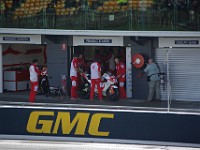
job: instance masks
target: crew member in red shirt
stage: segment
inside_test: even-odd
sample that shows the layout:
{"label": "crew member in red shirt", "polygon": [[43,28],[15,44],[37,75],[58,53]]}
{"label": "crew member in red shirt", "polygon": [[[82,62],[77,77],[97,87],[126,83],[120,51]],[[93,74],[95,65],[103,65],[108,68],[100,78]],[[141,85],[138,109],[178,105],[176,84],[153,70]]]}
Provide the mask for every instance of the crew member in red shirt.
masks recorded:
{"label": "crew member in red shirt", "polygon": [[118,59],[120,58],[115,58],[116,68],[116,76],[119,82],[119,91],[120,99],[125,99],[127,98],[125,88],[124,89],[125,77],[126,71],[125,64]]}
{"label": "crew member in red shirt", "polygon": [[36,59],[34,59],[32,63],[32,64],[29,69],[30,77],[31,90],[29,98],[29,100],[31,103],[35,102],[36,93],[38,89],[38,75],[40,75],[40,71],[37,66],[38,60]]}
{"label": "crew member in red shirt", "polygon": [[93,101],[94,97],[94,93],[95,85],[97,85],[98,91],[98,96],[101,102],[102,100],[102,90],[100,86],[101,80],[101,68],[100,64],[97,60],[96,58],[96,61],[92,63],[90,68],[91,70],[91,87],[90,96],[90,100]]}
{"label": "crew member in red shirt", "polygon": [[72,84],[71,91],[71,98],[72,100],[76,100],[77,96],[78,98],[77,91],[78,75],[78,72],[81,72],[79,68],[79,59],[81,59],[82,55],[83,54],[76,55],[78,54],[74,54],[73,61],[72,59],[70,71],[70,76]]}

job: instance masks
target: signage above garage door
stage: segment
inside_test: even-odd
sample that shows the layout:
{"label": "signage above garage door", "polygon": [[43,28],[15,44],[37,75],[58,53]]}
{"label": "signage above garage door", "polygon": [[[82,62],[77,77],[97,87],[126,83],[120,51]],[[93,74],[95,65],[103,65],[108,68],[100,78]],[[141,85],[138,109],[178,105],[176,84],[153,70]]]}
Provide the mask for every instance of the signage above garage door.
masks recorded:
{"label": "signage above garage door", "polygon": [[159,48],[170,47],[192,47],[190,48],[195,47],[200,47],[200,38],[159,38]]}
{"label": "signage above garage door", "polygon": [[13,43],[28,44],[41,44],[41,35],[15,35],[10,34],[6,35],[0,35],[0,43],[7,43],[11,44]]}
{"label": "signage above garage door", "polygon": [[123,46],[123,37],[101,37],[85,36],[73,36],[73,46]]}

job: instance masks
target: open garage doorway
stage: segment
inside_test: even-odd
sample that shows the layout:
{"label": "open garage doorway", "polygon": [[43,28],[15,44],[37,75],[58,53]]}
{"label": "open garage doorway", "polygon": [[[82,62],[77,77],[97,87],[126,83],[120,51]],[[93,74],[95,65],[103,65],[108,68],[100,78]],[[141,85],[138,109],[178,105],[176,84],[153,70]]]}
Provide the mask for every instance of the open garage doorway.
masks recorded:
{"label": "open garage doorway", "polygon": [[[88,68],[90,64],[91,63],[93,62],[95,58],[99,58],[102,63],[102,72],[104,72],[111,71],[114,75],[115,71],[115,67],[114,58],[119,56],[122,62],[125,63],[126,63],[126,48],[124,47],[109,47],[91,46],[76,46],[78,47],[74,47],[74,52],[72,53],[82,53],[84,57],[84,60]],[[111,67],[110,65],[109,67],[109,61],[114,61],[110,63]]]}
{"label": "open garage doorway", "polygon": [[[90,64],[98,57],[101,63],[102,74],[106,72],[109,72],[115,75],[116,73],[116,65],[114,61],[115,56],[116,57],[119,57],[121,62],[122,62],[125,64],[126,68],[126,80],[125,85],[127,96],[128,98],[132,98],[132,75],[131,56],[131,49],[130,47],[116,46],[74,46],[71,50],[70,60],[69,63],[71,63],[73,56],[74,53],[79,54],[79,53],[83,54],[83,63],[85,64],[82,64],[83,68],[82,68],[85,73],[86,71],[89,75],[90,73]],[[70,72],[70,66],[68,71]],[[70,82],[70,77],[69,80]]]}
{"label": "open garage doorway", "polygon": [[31,65],[33,59],[37,59],[38,60],[38,64],[40,68],[47,62],[46,51],[46,45],[36,44],[3,44],[2,48],[3,62],[3,91],[6,92],[15,92],[28,90],[30,89],[29,78],[29,71],[30,63]]}

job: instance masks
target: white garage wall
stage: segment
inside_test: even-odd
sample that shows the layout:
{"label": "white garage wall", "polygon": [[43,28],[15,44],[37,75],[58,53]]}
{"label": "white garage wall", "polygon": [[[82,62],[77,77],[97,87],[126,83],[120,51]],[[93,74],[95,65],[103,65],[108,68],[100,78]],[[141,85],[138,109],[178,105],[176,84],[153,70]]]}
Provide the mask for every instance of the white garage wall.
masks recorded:
{"label": "white garage wall", "polygon": [[[39,63],[39,65],[43,65],[44,60],[43,55],[42,53],[38,53],[34,54],[27,54],[29,55],[21,54],[16,55],[10,54],[8,54],[3,56],[3,65],[11,65],[23,63],[31,63],[34,58],[38,59]],[[24,53],[29,50],[32,49],[43,49],[43,46],[41,45],[34,45],[18,44],[3,44],[3,51],[5,51],[10,45],[11,47],[11,48],[20,52]],[[8,68],[9,67],[4,67],[4,69]]]}

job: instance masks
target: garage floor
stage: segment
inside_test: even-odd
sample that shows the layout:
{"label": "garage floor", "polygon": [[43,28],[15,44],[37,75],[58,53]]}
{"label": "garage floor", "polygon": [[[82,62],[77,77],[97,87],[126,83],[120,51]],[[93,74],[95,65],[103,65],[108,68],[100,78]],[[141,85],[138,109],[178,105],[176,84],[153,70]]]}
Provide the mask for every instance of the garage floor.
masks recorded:
{"label": "garage floor", "polygon": [[[100,108],[119,109],[136,110],[134,109],[147,110],[167,111],[168,105],[167,101],[157,102],[149,102],[142,100],[129,99],[125,100],[121,100],[113,102],[106,99],[105,98],[103,102],[98,101],[98,99],[92,102],[86,99],[79,99],[75,101],[70,100],[68,97],[47,97],[44,95],[37,95],[36,99],[36,103],[32,104],[29,103],[28,99],[29,95],[29,91],[25,91],[21,92],[9,92],[1,94],[0,95],[0,103],[1,105],[5,104],[20,105],[30,105],[61,106],[66,106],[70,107],[75,106],[81,107]],[[200,102],[192,102],[178,101],[174,101],[172,100],[170,108],[170,111],[191,112],[200,113]]]}

